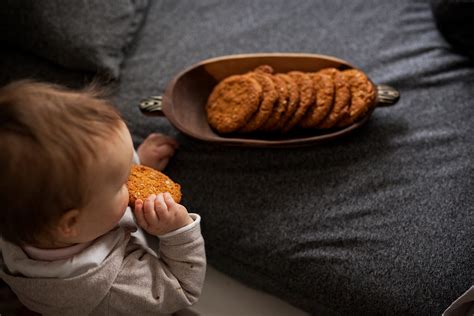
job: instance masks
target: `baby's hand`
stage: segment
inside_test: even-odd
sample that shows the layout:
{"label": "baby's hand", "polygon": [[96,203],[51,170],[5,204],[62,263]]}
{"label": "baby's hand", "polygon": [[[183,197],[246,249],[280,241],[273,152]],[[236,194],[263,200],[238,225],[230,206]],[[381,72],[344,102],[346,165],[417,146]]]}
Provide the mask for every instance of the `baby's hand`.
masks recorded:
{"label": "baby's hand", "polygon": [[161,171],[165,168],[168,163],[170,158],[174,155],[175,150],[178,148],[178,144],[175,139],[168,136],[162,134],[152,133],[139,145],[137,149],[137,153],[140,159],[140,163],[146,166],[148,166]]}
{"label": "baby's hand", "polygon": [[135,202],[134,213],[138,223],[144,230],[153,235],[162,235],[185,226],[193,222],[192,218],[189,215],[186,208],[182,205],[175,202],[169,193],[161,193],[156,196],[153,194],[143,201],[138,199]]}

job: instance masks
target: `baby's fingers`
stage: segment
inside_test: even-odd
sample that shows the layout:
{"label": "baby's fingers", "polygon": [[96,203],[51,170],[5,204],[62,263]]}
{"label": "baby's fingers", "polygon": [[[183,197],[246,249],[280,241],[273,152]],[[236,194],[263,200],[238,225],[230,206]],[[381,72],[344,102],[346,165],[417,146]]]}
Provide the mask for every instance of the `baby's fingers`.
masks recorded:
{"label": "baby's fingers", "polygon": [[165,158],[171,157],[173,156],[175,152],[175,148],[172,146],[168,144],[163,144],[154,148],[154,151],[157,156]]}
{"label": "baby's fingers", "polygon": [[154,225],[158,222],[158,218],[156,212],[155,213],[154,200],[156,199],[156,195],[153,194],[145,200],[144,207],[144,218],[148,225],[148,227],[150,227]]}
{"label": "baby's fingers", "polygon": [[148,225],[144,218],[143,207],[143,201],[139,199],[138,198],[135,202],[134,212],[135,216],[136,219],[139,226],[144,228],[146,230],[148,227]]}
{"label": "baby's fingers", "polygon": [[164,193],[164,201],[166,204],[168,208],[170,208],[174,205],[177,204],[174,200],[170,193],[169,192],[165,192],[167,193]]}
{"label": "baby's fingers", "polygon": [[167,165],[169,162],[169,158],[165,158],[165,159],[160,160],[158,164],[158,169],[160,170],[164,170]]}
{"label": "baby's fingers", "polygon": [[165,220],[168,216],[169,213],[167,205],[164,200],[163,193],[160,193],[155,200],[155,208],[157,215],[158,216],[160,220]]}
{"label": "baby's fingers", "polygon": [[158,146],[165,144],[169,144],[170,145],[176,149],[179,145],[177,141],[173,138],[169,136],[164,135],[159,133],[153,133],[148,136],[151,141],[152,139],[154,143]]}

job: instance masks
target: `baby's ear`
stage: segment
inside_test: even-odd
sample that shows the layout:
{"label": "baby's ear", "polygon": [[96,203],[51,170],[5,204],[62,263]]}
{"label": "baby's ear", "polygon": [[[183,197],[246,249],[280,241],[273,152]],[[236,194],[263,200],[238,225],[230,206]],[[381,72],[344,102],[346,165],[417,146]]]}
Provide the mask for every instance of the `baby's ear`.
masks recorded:
{"label": "baby's ear", "polygon": [[76,209],[72,209],[61,215],[56,228],[56,232],[63,238],[72,238],[77,236],[79,232],[78,229],[78,225],[77,225],[80,212]]}

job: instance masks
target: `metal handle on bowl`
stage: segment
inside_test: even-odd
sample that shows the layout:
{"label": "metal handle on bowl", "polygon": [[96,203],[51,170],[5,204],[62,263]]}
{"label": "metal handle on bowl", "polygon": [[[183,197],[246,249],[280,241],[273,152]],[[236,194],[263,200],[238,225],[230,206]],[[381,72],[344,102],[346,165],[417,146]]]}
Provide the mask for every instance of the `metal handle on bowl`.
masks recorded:
{"label": "metal handle on bowl", "polygon": [[141,112],[146,115],[159,116],[164,116],[164,114],[162,110],[162,101],[163,97],[161,96],[151,96],[149,97],[141,100],[138,106]]}
{"label": "metal handle on bowl", "polygon": [[381,84],[382,85],[377,85],[377,105],[378,107],[385,106],[389,106],[393,105],[397,103],[400,97],[400,94],[398,90],[390,86]]}

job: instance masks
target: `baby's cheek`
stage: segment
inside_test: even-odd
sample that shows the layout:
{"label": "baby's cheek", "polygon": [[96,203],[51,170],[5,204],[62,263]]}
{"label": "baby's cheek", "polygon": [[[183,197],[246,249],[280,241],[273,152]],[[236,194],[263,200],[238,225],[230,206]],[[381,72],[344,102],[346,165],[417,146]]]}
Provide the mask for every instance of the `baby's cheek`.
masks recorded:
{"label": "baby's cheek", "polygon": [[126,205],[128,205],[129,199],[129,194],[128,187],[126,186],[125,185],[123,191],[124,191],[123,195],[124,203],[126,203]]}
{"label": "baby's cheek", "polygon": [[126,201],[121,201],[120,205],[117,205],[115,210],[114,219],[113,219],[116,225],[121,220],[125,213],[127,209],[128,203],[128,197]]}
{"label": "baby's cheek", "polygon": [[126,187],[121,191],[123,191],[122,196],[122,200],[121,198],[122,204],[122,210],[124,213],[129,203],[129,193],[127,187]]}

